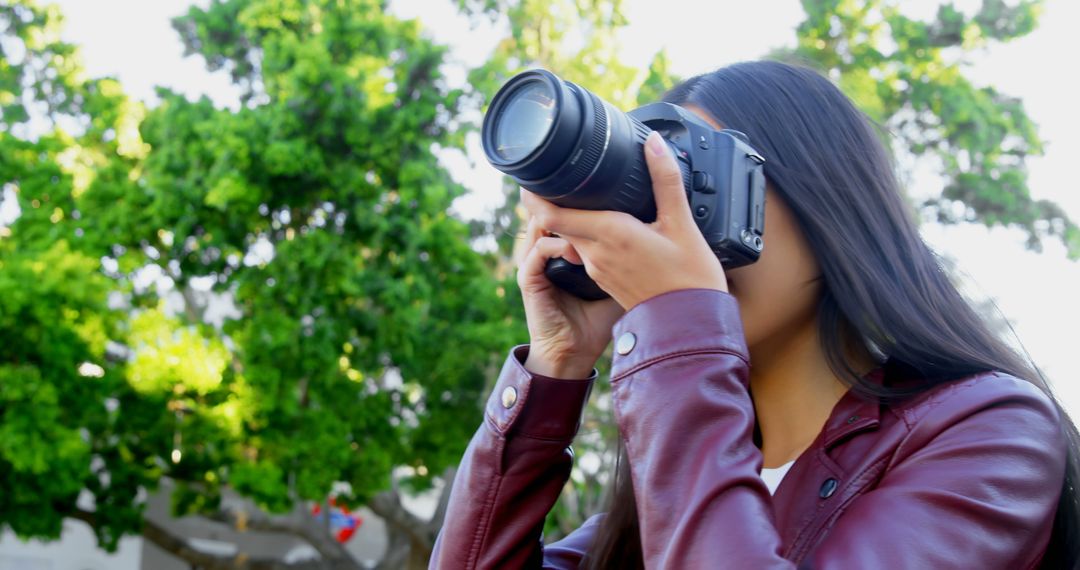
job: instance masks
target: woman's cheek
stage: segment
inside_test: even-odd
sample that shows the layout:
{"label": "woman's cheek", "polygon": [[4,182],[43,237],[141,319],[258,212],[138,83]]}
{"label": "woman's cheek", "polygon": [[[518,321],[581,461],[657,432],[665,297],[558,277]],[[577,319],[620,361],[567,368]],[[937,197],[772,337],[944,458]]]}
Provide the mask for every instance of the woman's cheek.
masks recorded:
{"label": "woman's cheek", "polygon": [[763,340],[763,333],[765,329],[763,320],[765,316],[760,314],[752,298],[746,298],[746,295],[735,294],[739,304],[745,339],[748,347],[756,345]]}
{"label": "woman's cheek", "polygon": [[760,340],[759,331],[759,320],[754,296],[750,294],[751,288],[743,287],[744,283],[738,279],[733,279],[729,270],[728,275],[728,290],[731,295],[735,297],[738,302],[739,310],[745,338],[749,346]]}
{"label": "woman's cheek", "polygon": [[766,266],[758,267],[749,266],[729,280],[730,291],[738,301],[745,339],[749,348],[782,340],[795,331],[805,326],[807,319],[813,319],[816,305],[813,300],[813,292],[798,286],[783,271],[778,274],[762,270]]}

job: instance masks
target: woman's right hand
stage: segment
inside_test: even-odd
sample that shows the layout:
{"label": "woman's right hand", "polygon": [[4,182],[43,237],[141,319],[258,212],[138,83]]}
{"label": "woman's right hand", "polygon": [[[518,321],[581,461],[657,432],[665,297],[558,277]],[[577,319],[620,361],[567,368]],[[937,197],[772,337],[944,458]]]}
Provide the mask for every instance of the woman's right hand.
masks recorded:
{"label": "woman's right hand", "polygon": [[528,226],[524,254],[518,268],[517,281],[522,294],[530,338],[530,350],[524,366],[529,372],[555,378],[586,379],[610,341],[612,326],[626,311],[611,297],[595,301],[583,300],[554,285],[544,274],[547,259],[561,257],[572,263],[583,264],[580,255],[565,239],[549,235],[531,216]]}

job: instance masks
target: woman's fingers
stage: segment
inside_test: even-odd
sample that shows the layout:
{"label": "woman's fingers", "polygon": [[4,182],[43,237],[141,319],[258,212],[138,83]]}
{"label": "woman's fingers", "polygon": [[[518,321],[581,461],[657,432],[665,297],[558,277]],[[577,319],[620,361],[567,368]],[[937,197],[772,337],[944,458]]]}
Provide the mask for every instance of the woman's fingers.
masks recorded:
{"label": "woman's fingers", "polygon": [[563,254],[560,256],[571,263],[578,265],[584,265],[584,262],[576,248],[571,243],[567,242],[567,247]]}
{"label": "woman's fingers", "polygon": [[543,275],[547,260],[551,258],[562,257],[573,263],[582,264],[581,258],[573,247],[564,239],[556,237],[544,236],[538,238],[520,266],[518,274],[518,285],[523,288],[536,283],[537,276]]}
{"label": "woman's fingers", "polygon": [[[540,225],[536,216],[530,216],[524,236],[524,242],[518,251],[518,260],[523,259],[533,248],[537,240],[543,237],[553,235]],[[584,264],[580,256],[571,244],[566,259],[574,264]]]}
{"label": "woman's fingers", "polygon": [[524,233],[522,244],[516,249],[515,262],[519,265],[523,262],[525,258],[532,250],[537,240],[545,235],[543,228],[537,223],[535,216],[530,216]]}
{"label": "woman's fingers", "polygon": [[537,223],[543,228],[553,233],[591,240],[598,240],[605,231],[605,221],[610,212],[581,210],[560,207],[522,188],[521,191],[522,203],[536,219]]}

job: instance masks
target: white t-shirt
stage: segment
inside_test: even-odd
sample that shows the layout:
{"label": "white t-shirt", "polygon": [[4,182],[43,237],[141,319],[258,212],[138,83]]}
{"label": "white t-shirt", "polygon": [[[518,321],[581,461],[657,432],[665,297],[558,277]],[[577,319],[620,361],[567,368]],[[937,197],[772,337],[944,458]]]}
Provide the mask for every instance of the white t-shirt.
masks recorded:
{"label": "white t-shirt", "polygon": [[775,492],[784,477],[794,462],[793,460],[781,466],[774,468],[763,468],[761,472],[761,476],[771,494],[775,494]]}

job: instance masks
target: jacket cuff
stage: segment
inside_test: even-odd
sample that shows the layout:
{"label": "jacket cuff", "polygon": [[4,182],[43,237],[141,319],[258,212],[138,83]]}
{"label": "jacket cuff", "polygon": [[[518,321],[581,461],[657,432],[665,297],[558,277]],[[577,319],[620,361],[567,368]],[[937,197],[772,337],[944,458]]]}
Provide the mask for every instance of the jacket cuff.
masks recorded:
{"label": "jacket cuff", "polygon": [[579,428],[582,413],[594,383],[598,376],[598,371],[594,367],[589,378],[580,380],[558,379],[529,372],[524,366],[529,350],[529,344],[514,346],[506,359],[495,387],[486,404],[486,414],[495,430],[502,436],[512,432],[535,438],[554,440],[572,440]]}
{"label": "jacket cuff", "polygon": [[614,324],[612,329],[615,345],[613,353],[611,376],[612,382],[660,360],[685,353],[722,351],[735,355],[749,363],[749,357],[736,298],[726,292],[714,289],[695,288],[670,291],[648,299],[633,307]]}

